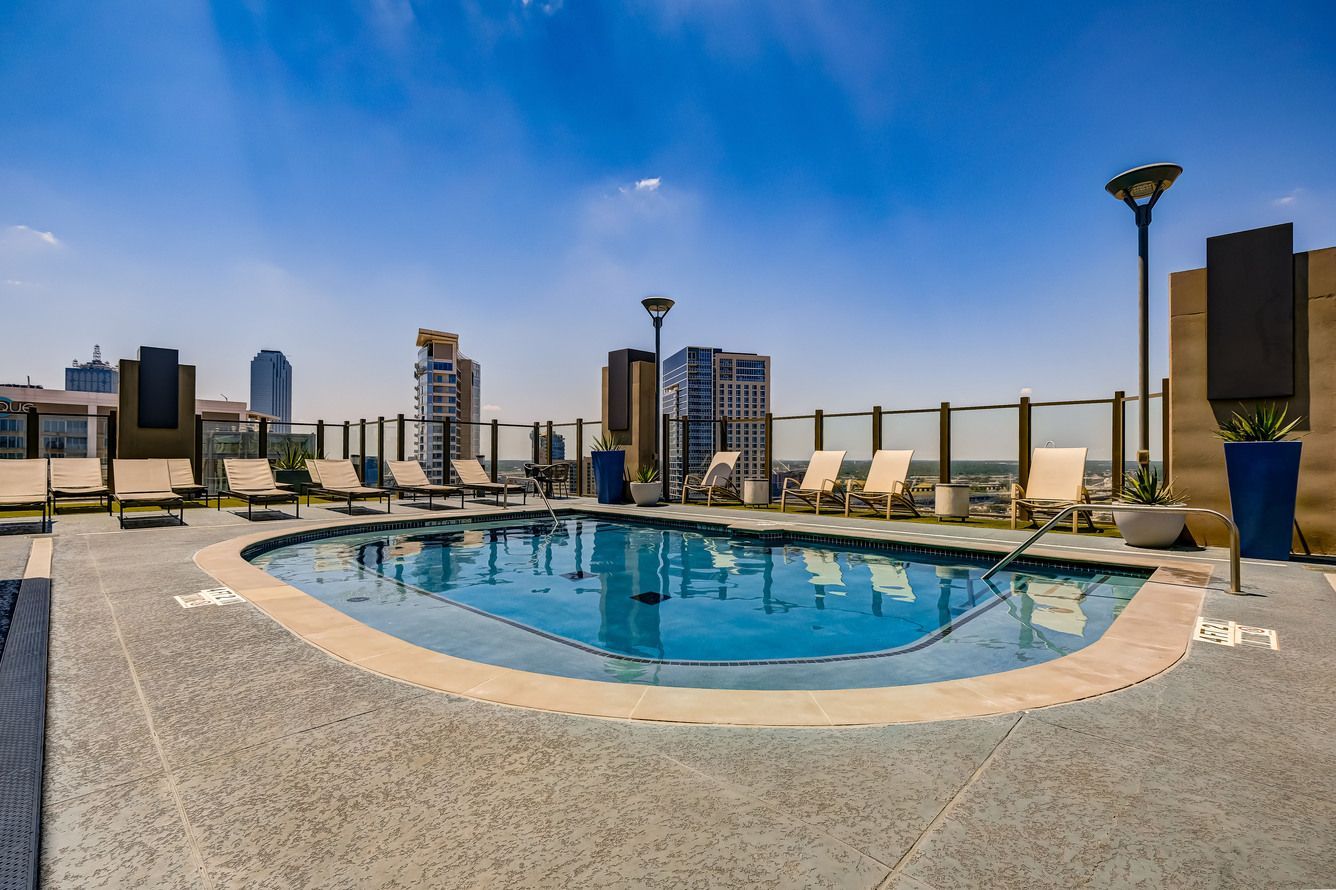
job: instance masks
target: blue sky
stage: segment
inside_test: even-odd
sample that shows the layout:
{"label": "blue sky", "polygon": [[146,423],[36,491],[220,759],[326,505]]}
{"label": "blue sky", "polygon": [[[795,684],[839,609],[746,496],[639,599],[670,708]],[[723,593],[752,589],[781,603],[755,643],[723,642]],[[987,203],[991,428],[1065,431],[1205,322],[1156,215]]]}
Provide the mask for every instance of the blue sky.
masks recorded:
{"label": "blue sky", "polygon": [[139,344],[176,346],[199,367],[200,395],[245,397],[248,359],[261,347],[283,349],[293,361],[296,414],[330,419],[411,411],[413,339],[419,325],[455,330],[484,369],[484,400],[505,420],[598,415],[598,370],[609,349],[653,344],[639,298],[660,291],[679,300],[665,327],[665,348],[702,343],[773,354],[777,411],[1011,401],[1026,386],[1039,398],[1082,398],[1135,387],[1135,232],[1130,213],[1101,190],[1108,176],[1139,163],[1172,159],[1187,171],[1158,207],[1152,234],[1155,378],[1166,370],[1166,273],[1203,264],[1207,235],[1293,220],[1298,250],[1336,245],[1336,18],[1329,3],[1033,6],[787,2],[529,0],[319,3],[71,3],[7,2],[0,14],[0,290],[8,333],[0,375],[61,386],[61,367],[99,341],[108,357],[131,356]]}

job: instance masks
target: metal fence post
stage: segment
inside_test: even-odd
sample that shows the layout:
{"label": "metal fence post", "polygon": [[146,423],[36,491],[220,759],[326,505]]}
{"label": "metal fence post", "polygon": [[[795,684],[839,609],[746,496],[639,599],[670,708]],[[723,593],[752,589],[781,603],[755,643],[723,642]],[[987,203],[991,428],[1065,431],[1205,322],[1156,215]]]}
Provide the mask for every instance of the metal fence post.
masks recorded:
{"label": "metal fence post", "polygon": [[204,480],[203,463],[203,415],[196,413],[194,420],[194,440],[192,449],[194,477],[196,484],[206,484]]}
{"label": "metal fence post", "polygon": [[940,405],[939,454],[939,481],[948,484],[951,480],[951,415],[950,403],[943,401]]}
{"label": "metal fence post", "polygon": [[661,418],[661,449],[657,468],[659,472],[665,499],[672,500],[672,493],[669,486],[668,466],[670,439],[670,427],[671,419],[669,414],[664,413]]}
{"label": "metal fence post", "polygon": [[491,420],[491,443],[490,474],[493,481],[497,481],[498,472],[499,423],[497,419]]}
{"label": "metal fence post", "polygon": [[364,418],[359,420],[359,453],[357,465],[358,477],[364,485],[366,481],[366,462],[367,440],[366,420]]}
{"label": "metal fence post", "polygon": [[576,490],[581,497],[585,495],[584,453],[584,433],[583,429],[584,423],[582,418],[577,418],[575,422],[575,444],[576,466]]}
{"label": "metal fence post", "polygon": [[532,462],[535,464],[541,463],[541,442],[540,423],[536,420],[532,425],[531,441]]}
{"label": "metal fence post", "polygon": [[350,421],[343,421],[343,428],[342,442],[343,452],[343,459],[351,459],[350,430]]}
{"label": "metal fence post", "polygon": [[449,484],[452,477],[452,467],[450,460],[453,454],[451,443],[451,422],[448,417],[441,420],[440,458],[442,467],[442,484]]}
{"label": "metal fence post", "polygon": [[726,417],[720,417],[718,423],[718,446],[717,451],[726,451],[728,448],[728,422]]}
{"label": "metal fence post", "polygon": [[1162,378],[1162,393],[1161,397],[1162,403],[1162,458],[1163,478],[1167,483],[1171,477],[1171,382],[1169,378]]}
{"label": "metal fence post", "polygon": [[1122,492],[1124,480],[1125,456],[1125,391],[1114,392],[1111,407],[1112,439],[1111,472],[1111,493],[1116,500]]}
{"label": "metal fence post", "polygon": [[259,422],[258,441],[258,457],[268,459],[268,420],[262,417]]}
{"label": "metal fence post", "polygon": [[764,441],[763,445],[764,465],[767,484],[772,486],[774,453],[773,446],[773,414],[767,411],[764,416],[764,426],[763,431]]}
{"label": "metal fence post", "polygon": [[318,420],[316,426],[316,446],[314,458],[323,460],[325,452],[325,422],[322,420]]}
{"label": "metal fence post", "polygon": [[25,428],[26,437],[25,446],[25,451],[27,459],[37,459],[40,453],[40,417],[36,407],[29,405],[24,411],[26,419]]}
{"label": "metal fence post", "polygon": [[882,416],[883,410],[881,405],[875,405],[872,410],[872,453],[875,455],[878,451],[882,450]]}
{"label": "metal fence post", "polygon": [[385,420],[383,416],[378,416],[377,423],[377,465],[376,482],[378,486],[382,486],[384,480],[385,424]]}
{"label": "metal fence post", "polygon": [[814,424],[814,451],[820,451],[824,449],[824,412],[820,409],[816,409],[813,416]]}
{"label": "metal fence post", "polygon": [[402,461],[406,459],[406,444],[405,415],[401,413],[397,415],[396,460]]}
{"label": "metal fence post", "polygon": [[554,424],[552,420],[546,421],[546,444],[543,462],[549,465],[554,463],[555,444],[554,443]]}
{"label": "metal fence post", "polygon": [[688,417],[684,416],[678,419],[679,427],[679,439],[682,444],[680,451],[680,464],[679,471],[683,485],[689,473],[690,433],[690,421]]}
{"label": "metal fence post", "polygon": [[1018,466],[1017,483],[1023,488],[1027,487],[1032,454],[1032,410],[1030,396],[1021,396],[1018,407]]}

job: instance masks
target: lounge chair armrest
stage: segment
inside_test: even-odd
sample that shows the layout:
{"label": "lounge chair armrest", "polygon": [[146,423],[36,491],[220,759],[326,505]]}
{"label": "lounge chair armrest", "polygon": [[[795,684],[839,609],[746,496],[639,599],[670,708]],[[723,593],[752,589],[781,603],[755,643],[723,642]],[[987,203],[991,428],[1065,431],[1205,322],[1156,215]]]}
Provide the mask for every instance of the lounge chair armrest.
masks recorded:
{"label": "lounge chair armrest", "polygon": [[698,487],[702,484],[703,476],[699,474],[688,474],[684,479],[682,484],[685,485]]}
{"label": "lounge chair armrest", "polygon": [[1018,483],[1012,483],[1011,488],[1011,497],[1014,499],[1024,498],[1025,492],[1023,487]]}
{"label": "lounge chair armrest", "polygon": [[787,489],[791,488],[796,489],[800,487],[800,483],[792,477],[785,477],[782,488]]}
{"label": "lounge chair armrest", "polygon": [[865,486],[865,480],[850,479],[846,484],[846,490],[851,493],[856,492]]}

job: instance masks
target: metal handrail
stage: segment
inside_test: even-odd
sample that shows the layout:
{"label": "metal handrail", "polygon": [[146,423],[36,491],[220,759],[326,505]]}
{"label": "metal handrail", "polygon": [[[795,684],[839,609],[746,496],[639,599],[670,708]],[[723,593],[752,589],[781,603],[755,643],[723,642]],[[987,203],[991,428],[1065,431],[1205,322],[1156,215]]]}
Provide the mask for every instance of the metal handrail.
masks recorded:
{"label": "metal handrail", "polygon": [[1224,523],[1230,532],[1230,593],[1241,594],[1240,543],[1238,528],[1232,519],[1217,511],[1206,508],[1182,506],[1171,507],[1135,504],[1095,504],[1081,503],[1066,506],[1022,543],[982,574],[982,580],[986,580],[1009,564],[1047,532],[1057,525],[1060,521],[1074,513],[1083,511],[1094,512],[1122,511],[1135,512],[1154,512],[1168,510],[1183,513],[1193,513],[1212,516]]}

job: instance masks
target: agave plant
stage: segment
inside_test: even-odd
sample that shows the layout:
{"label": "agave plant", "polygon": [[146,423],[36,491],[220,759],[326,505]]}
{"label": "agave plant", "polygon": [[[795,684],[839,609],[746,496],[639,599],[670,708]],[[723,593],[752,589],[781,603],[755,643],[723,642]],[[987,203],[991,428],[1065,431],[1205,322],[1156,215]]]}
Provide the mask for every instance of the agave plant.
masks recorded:
{"label": "agave plant", "polygon": [[1124,474],[1121,501],[1125,503],[1147,505],[1179,505],[1184,500],[1166,479],[1162,479],[1158,471],[1154,467],[1140,466],[1134,474]]}
{"label": "agave plant", "polygon": [[281,470],[300,470],[304,468],[307,460],[315,456],[299,441],[290,439],[284,441],[279,445],[278,454],[274,462],[275,468]]}
{"label": "agave plant", "polygon": [[1233,412],[1230,418],[1221,423],[1217,432],[1218,437],[1229,442],[1261,442],[1284,441],[1303,419],[1301,416],[1287,422],[1288,407],[1277,403],[1263,403],[1250,410]]}
{"label": "agave plant", "polygon": [[658,481],[660,473],[659,468],[653,464],[646,464],[637,468],[632,481],[639,483],[652,483]]}
{"label": "agave plant", "polygon": [[591,447],[593,451],[614,451],[622,448],[622,443],[619,438],[614,434],[610,434],[605,436],[601,435],[595,438],[592,443]]}

